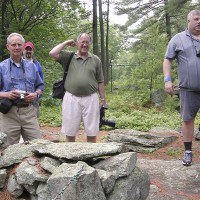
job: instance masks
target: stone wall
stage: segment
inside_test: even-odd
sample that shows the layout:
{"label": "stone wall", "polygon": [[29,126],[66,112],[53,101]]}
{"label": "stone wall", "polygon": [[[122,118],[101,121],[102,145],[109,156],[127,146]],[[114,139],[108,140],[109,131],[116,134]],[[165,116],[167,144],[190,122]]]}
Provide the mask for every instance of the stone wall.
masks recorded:
{"label": "stone wall", "polygon": [[[17,144],[9,146],[1,153],[0,162],[0,189],[6,189],[16,199],[45,200],[59,200],[57,199],[71,200],[144,200],[148,197],[150,186],[150,179],[148,174],[136,166],[137,156],[135,152],[127,152],[129,151],[124,144],[111,142],[107,143],[55,143],[45,140],[34,140],[27,144]],[[2,146],[5,140],[3,133],[0,136],[0,143]]]}

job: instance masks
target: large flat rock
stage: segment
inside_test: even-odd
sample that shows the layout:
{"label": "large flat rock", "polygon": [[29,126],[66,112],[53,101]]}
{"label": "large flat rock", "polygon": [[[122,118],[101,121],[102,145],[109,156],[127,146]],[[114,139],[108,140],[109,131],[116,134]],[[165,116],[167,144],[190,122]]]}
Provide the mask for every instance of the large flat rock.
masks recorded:
{"label": "large flat rock", "polygon": [[59,143],[59,145],[56,143],[46,145],[41,147],[35,148],[33,152],[42,156],[43,155],[49,155],[56,158],[61,159],[71,160],[82,161],[94,158],[96,157],[107,156],[115,155],[121,153],[125,151],[125,147],[123,144],[117,143],[81,143],[77,142],[75,143]]}
{"label": "large flat rock", "polygon": [[183,166],[180,160],[173,160],[169,161],[163,160],[156,160],[138,159],[136,165],[142,169],[146,170],[150,177],[151,183],[150,192],[147,200],[200,200],[200,164],[193,164],[192,166],[188,167]]}
{"label": "large flat rock", "polygon": [[125,144],[126,148],[130,150],[128,151],[140,152],[144,152],[149,153],[157,150],[162,147],[163,147],[177,139],[177,136],[173,135],[157,134],[152,134],[148,132],[144,132],[128,129],[117,129],[110,131],[106,136],[105,135],[104,142],[116,142]]}

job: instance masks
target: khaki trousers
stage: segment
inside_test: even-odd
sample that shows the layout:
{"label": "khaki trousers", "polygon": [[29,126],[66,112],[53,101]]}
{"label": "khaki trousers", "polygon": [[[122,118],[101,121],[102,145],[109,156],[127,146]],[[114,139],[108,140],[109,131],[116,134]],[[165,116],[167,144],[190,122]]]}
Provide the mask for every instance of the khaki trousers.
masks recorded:
{"label": "khaki trousers", "polygon": [[7,113],[6,114],[2,114],[2,133],[3,131],[7,135],[7,139],[8,145],[15,144],[19,142],[20,138],[21,135],[24,141],[26,141],[31,140],[42,137],[40,130],[39,123],[37,117],[37,109],[32,105],[27,106],[29,107],[24,107],[20,108],[16,106],[12,106],[11,110]]}

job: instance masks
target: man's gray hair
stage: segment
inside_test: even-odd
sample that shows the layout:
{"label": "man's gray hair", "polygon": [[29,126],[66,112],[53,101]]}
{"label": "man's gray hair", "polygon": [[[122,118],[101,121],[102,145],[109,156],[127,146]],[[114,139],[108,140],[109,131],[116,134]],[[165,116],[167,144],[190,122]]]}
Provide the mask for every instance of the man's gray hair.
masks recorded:
{"label": "man's gray hair", "polygon": [[92,39],[89,34],[84,32],[84,33],[79,34],[77,38],[77,42],[79,40],[81,36],[85,34],[89,36],[90,40],[90,44],[92,41]]}
{"label": "man's gray hair", "polygon": [[200,15],[200,10],[193,10],[188,13],[187,20],[191,20],[192,16],[195,15]]}
{"label": "man's gray hair", "polygon": [[12,37],[14,36],[18,36],[22,39],[23,43],[25,43],[25,39],[24,38],[21,34],[17,33],[11,33],[7,38],[7,44],[9,44]]}

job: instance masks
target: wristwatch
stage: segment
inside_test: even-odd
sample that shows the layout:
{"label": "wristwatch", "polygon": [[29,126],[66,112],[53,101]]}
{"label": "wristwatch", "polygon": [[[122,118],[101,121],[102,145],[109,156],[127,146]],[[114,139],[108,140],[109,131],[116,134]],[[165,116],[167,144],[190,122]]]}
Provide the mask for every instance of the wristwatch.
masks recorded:
{"label": "wristwatch", "polygon": [[39,93],[36,91],[35,92],[37,95],[37,99],[39,97]]}

